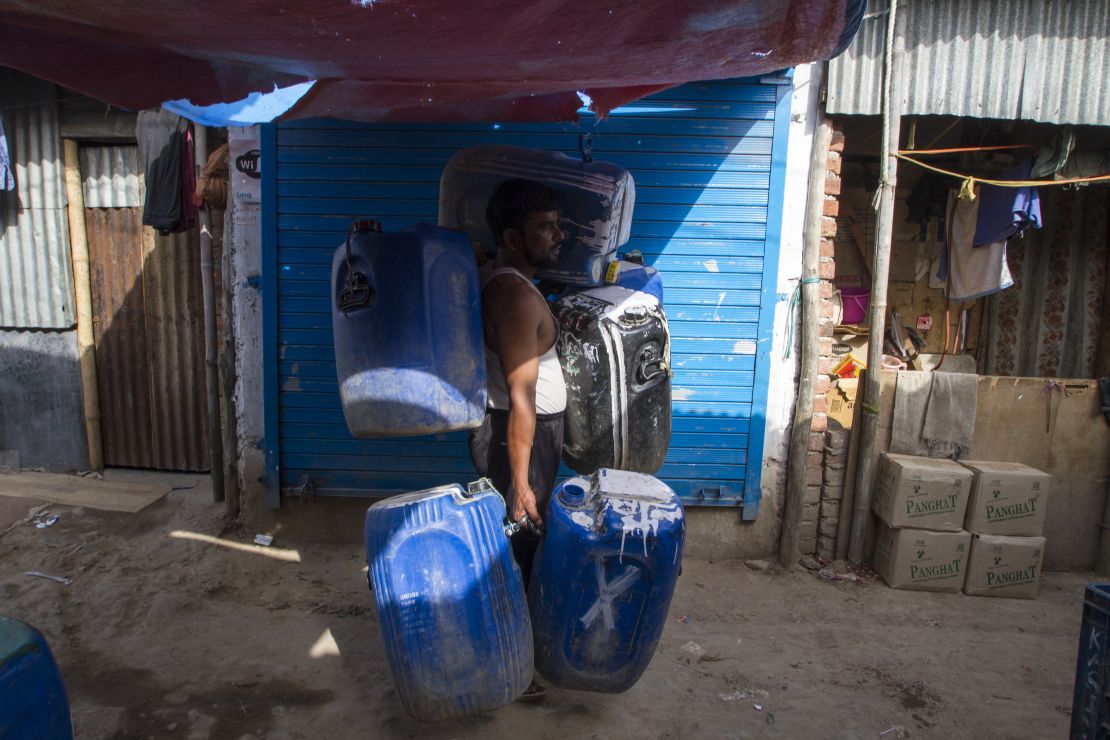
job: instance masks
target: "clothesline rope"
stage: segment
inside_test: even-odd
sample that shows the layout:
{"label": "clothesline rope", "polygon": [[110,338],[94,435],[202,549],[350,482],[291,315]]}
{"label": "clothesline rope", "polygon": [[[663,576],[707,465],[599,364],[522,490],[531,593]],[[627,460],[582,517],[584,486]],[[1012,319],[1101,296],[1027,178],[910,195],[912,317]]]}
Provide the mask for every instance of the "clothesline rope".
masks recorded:
{"label": "clothesline rope", "polygon": [[999,145],[933,149],[913,149],[899,150],[898,155],[910,154],[927,155],[955,153],[978,152],[1021,149],[1027,149],[1034,148],[1034,145],[1020,144],[1012,145]]}
{"label": "clothesline rope", "polygon": [[1010,187],[1014,188],[1051,186],[1099,182],[1110,182],[1110,174],[1078,178],[1072,178],[1056,180],[997,180],[985,178],[981,178],[955,172],[927,164],[899,152],[894,155],[898,158],[928,170],[959,179],[963,181],[959,197],[974,200],[974,185],[978,183],[986,184],[998,187]]}

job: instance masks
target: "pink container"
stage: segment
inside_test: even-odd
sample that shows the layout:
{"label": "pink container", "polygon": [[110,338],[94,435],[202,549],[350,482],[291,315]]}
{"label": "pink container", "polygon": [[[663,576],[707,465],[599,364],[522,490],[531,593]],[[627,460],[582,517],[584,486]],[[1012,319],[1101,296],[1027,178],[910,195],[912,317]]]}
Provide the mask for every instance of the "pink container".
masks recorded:
{"label": "pink container", "polygon": [[842,306],[841,324],[858,324],[866,321],[870,300],[870,289],[858,287],[840,287]]}

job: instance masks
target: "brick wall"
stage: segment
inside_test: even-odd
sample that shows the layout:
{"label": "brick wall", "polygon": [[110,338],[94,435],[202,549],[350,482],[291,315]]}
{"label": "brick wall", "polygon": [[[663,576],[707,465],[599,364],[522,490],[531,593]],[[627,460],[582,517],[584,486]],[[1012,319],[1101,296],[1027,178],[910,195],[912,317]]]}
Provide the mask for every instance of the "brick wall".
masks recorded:
{"label": "brick wall", "polygon": [[842,129],[834,123],[825,176],[825,200],[823,206],[818,270],[820,279],[819,364],[814,399],[812,423],[807,455],[807,485],[800,529],[799,545],[802,553],[817,553],[829,558],[835,543],[835,533],[830,544],[828,533],[834,532],[838,521],[829,519],[828,514],[839,508],[839,497],[834,503],[827,497],[831,487],[826,485],[826,463],[827,398],[833,361],[831,351],[834,322],[833,285],[832,281],[836,274],[834,238],[836,233],[841,185],[841,159],[844,148],[844,135]]}

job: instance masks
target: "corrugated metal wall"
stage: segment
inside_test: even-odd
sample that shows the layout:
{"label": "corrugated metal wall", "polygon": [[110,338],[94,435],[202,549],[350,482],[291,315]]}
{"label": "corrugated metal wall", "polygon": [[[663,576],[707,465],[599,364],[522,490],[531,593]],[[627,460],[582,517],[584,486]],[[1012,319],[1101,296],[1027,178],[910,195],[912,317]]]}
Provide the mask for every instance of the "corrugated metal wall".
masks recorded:
{"label": "corrugated metal wall", "polygon": [[[757,510],[766,398],[767,353],[757,354],[757,346],[770,332],[770,311],[762,310],[776,277],[790,85],[743,80],[686,85],[622,108],[597,126],[594,156],[629,168],[637,183],[637,199],[631,241],[624,249],[638,248],[664,276],[666,306],[673,338],[673,434],[667,462],[659,473],[688,503],[744,503],[746,519]],[[282,125],[276,129],[276,180],[269,181],[263,227],[270,263],[264,262],[264,300],[276,292],[280,302],[266,304],[268,458],[280,472],[280,485],[296,487],[303,477],[311,480],[317,492],[356,495],[391,493],[470,479],[474,474],[463,433],[428,439],[356,440],[346,428],[338,399],[331,331],[330,263],[353,217],[374,217],[389,231],[437,217],[439,174],[457,149],[481,143],[505,143],[576,153],[578,125],[486,124],[443,126],[366,125],[316,120]],[[580,130],[592,130],[595,121],[586,119]]]}
{"label": "corrugated metal wall", "polygon": [[142,208],[144,200],[143,179],[139,171],[137,146],[86,146],[81,148],[79,154],[85,208]]}
{"label": "corrugated metal wall", "polygon": [[[906,73],[903,114],[927,115],[936,114],[1057,123],[1110,125],[1110,96],[1103,94],[1110,75],[1110,4],[1103,0],[1069,0],[1060,3],[1041,0],[901,0],[898,13],[905,16]],[[880,115],[883,48],[888,0],[871,0],[862,27],[847,50],[829,63],[827,109],[830,114]]]}
{"label": "corrugated metal wall", "polygon": [[54,86],[10,70],[0,69],[0,110],[10,156],[14,164],[16,191],[0,191],[0,327],[22,329],[61,329],[73,327],[76,323],[66,207],[63,158]]}
{"label": "corrugated metal wall", "polygon": [[95,338],[105,461],[107,465],[200,472],[209,468],[207,441],[208,418],[205,398],[202,305],[198,256],[199,238],[196,230],[164,236],[141,224],[142,179],[138,172],[137,148],[133,146],[81,147],[83,184],[92,278]]}

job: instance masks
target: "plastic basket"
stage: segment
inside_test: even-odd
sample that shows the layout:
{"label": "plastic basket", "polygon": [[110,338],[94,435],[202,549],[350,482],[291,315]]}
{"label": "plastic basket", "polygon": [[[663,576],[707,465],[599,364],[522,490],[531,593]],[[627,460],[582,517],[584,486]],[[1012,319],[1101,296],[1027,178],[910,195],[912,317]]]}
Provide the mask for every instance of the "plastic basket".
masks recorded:
{"label": "plastic basket", "polygon": [[1110,584],[1089,584],[1086,589],[1078,649],[1075,687],[1071,717],[1070,738],[1088,740],[1110,738],[1110,694],[1107,680],[1108,654],[1110,647]]}
{"label": "plastic basket", "polygon": [[866,320],[870,299],[870,290],[866,288],[854,287],[840,287],[842,307],[842,315],[841,324],[859,324]]}

